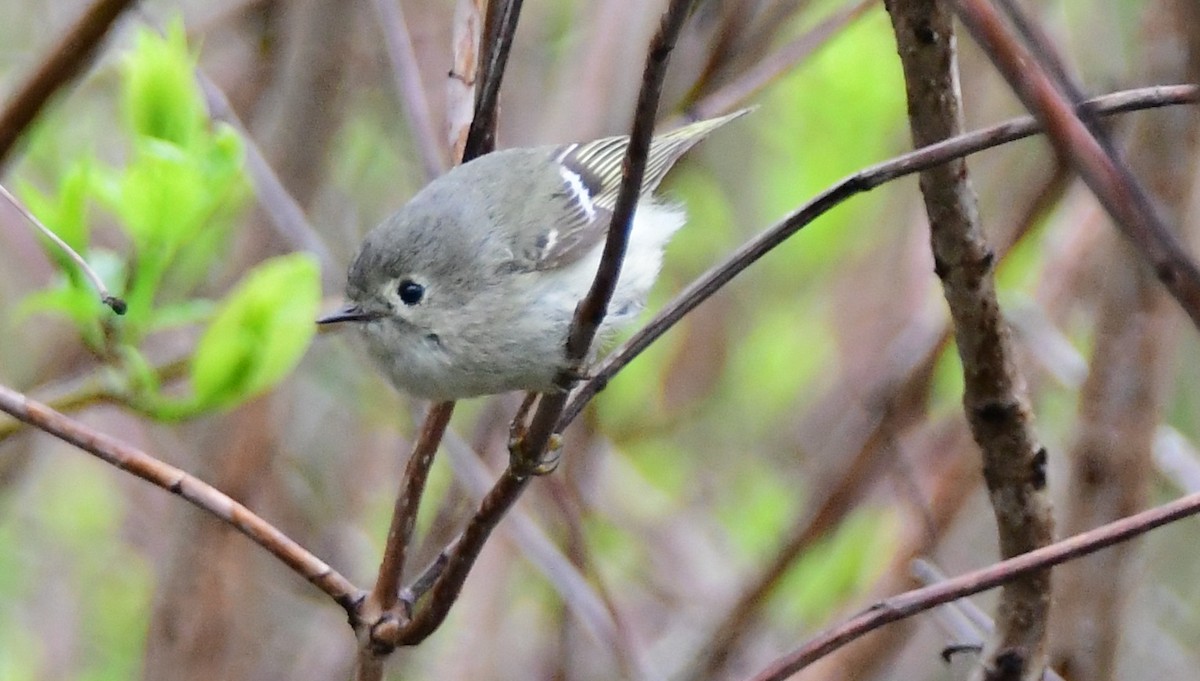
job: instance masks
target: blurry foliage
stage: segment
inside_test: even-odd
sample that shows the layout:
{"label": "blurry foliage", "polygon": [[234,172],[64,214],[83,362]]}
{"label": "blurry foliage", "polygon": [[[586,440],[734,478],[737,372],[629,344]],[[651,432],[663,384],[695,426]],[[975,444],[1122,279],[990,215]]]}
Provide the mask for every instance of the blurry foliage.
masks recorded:
{"label": "blurry foliage", "polygon": [[[42,192],[29,182],[21,183],[20,194],[35,215],[87,259],[114,293],[126,299],[128,312],[116,318],[98,300],[87,279],[48,241],[45,251],[63,273],[58,284],[29,296],[21,308],[27,313],[53,314],[70,320],[89,349],[111,366],[110,378],[125,402],[155,419],[177,419],[235,405],[271,387],[292,370],[311,339],[320,298],[317,264],[307,255],[286,256],[260,265],[223,301],[210,301],[199,293],[226,252],[232,219],[245,203],[248,188],[242,167],[242,143],[231,127],[210,123],[194,74],[195,60],[188,50],[182,23],[175,21],[163,37],[143,27],[121,63],[122,122],[130,147],[126,163],[108,164],[87,153],[65,161],[54,191]],[[152,334],[207,323],[189,372],[194,392],[189,398],[165,394],[150,360],[143,356],[142,346]],[[92,205],[102,206],[116,225],[127,253],[104,246],[106,240],[93,234]],[[38,134],[53,135],[56,129],[42,127]]]}

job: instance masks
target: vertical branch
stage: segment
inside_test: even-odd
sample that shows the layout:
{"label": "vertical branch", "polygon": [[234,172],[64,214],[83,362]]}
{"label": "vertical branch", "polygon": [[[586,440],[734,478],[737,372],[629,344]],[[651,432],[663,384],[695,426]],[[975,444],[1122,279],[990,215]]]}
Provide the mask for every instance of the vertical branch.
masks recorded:
{"label": "vertical branch", "polygon": [[[1001,553],[1006,559],[1046,545],[1052,541],[1052,520],[1045,488],[1046,451],[1038,442],[1022,379],[1014,364],[1011,337],[996,300],[994,277],[995,255],[983,237],[975,194],[969,183],[965,162],[958,160],[921,172],[920,183],[930,223],[935,270],[941,280],[955,328],[955,335],[964,375],[964,406],[972,434],[982,451],[985,477],[997,523]],[[961,134],[962,121],[951,9],[937,0],[887,0],[886,5],[893,24],[905,77],[910,125],[915,146],[924,146]],[[998,608],[997,631],[983,674],[986,679],[1038,679],[1044,664],[1050,588],[1049,571],[1035,571],[1004,586]]]}
{"label": "vertical branch", "polygon": [[[433,585],[429,604],[410,620],[407,613],[396,612],[400,581],[415,521],[433,457],[439,447],[455,405],[453,401],[434,404],[427,415],[405,472],[401,491],[398,495],[375,588],[359,615],[359,623],[367,627],[369,635],[364,639],[371,652],[360,655],[357,672],[361,678],[375,678],[379,667],[378,658],[389,653],[398,644],[413,644],[422,640],[440,625],[459,592],[466,575],[491,531],[518,497],[527,481],[522,479],[514,489],[498,483],[451,552],[446,566]],[[464,163],[493,150],[498,95],[521,8],[521,0],[498,0],[489,4],[482,42],[478,49],[478,73],[482,86],[476,93],[475,112],[462,154]],[[457,41],[470,40],[472,15],[468,10],[461,16],[467,27],[463,34],[456,33],[456,62],[470,52],[471,44]]]}
{"label": "vertical branch", "polygon": [[49,56],[9,100],[0,116],[0,168],[2,168],[18,138],[36,117],[54,93],[80,73],[86,66],[98,46],[121,13],[133,4],[133,0],[96,0],[69,30]]}
{"label": "vertical branch", "polygon": [[453,402],[433,404],[425,420],[404,472],[403,486],[395,502],[393,517],[376,583],[363,609],[380,613],[390,610],[396,605],[399,595],[399,587],[421,500],[433,459],[453,411]]}
{"label": "vertical branch", "polygon": [[[606,313],[618,279],[642,182],[667,64],[679,34],[693,4],[693,0],[672,0],[651,43],[644,70],[629,143],[623,162],[623,177],[597,274],[588,293],[576,309],[566,344],[566,358],[569,365],[576,366],[582,361]],[[543,395],[520,447],[518,466],[524,468],[536,467],[547,446],[566,405],[569,393],[563,392]]]}

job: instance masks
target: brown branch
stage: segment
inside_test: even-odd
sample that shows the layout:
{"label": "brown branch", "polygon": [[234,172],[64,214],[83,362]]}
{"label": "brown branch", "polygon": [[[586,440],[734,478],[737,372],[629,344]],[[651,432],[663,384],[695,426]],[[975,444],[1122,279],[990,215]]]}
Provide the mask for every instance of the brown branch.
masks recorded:
{"label": "brown branch", "polygon": [[133,0],[96,0],[67,32],[50,54],[9,99],[0,115],[0,170],[4,166],[17,141],[55,93],[74,78],[86,67],[95,51],[121,13],[133,4]]}
{"label": "brown branch", "polygon": [[753,681],[782,681],[815,661],[874,630],[949,602],[1001,586],[1012,581],[1134,538],[1162,526],[1200,513],[1200,492],[1038,549],[934,585],[917,589],[880,601],[867,610],[823,632],[792,652],[779,658],[766,669],[752,677]]}
{"label": "brown branch", "polygon": [[[892,180],[937,166],[948,161],[1036,134],[1042,130],[1032,117],[1022,117],[924,147],[862,170],[838,182],[747,243],[687,286],[647,324],[590,370],[591,377],[572,393],[559,423],[559,431],[576,418],[586,404],[625,366],[693,309],[774,248],[826,212],[852,196],[869,191]],[[1149,108],[1183,104],[1194,104],[1200,101],[1200,87],[1193,85],[1174,85],[1144,88],[1119,92],[1089,100],[1083,106],[1096,115],[1103,116]]]}
{"label": "brown branch", "polygon": [[1133,175],[1088,128],[1067,96],[1060,92],[1034,56],[1012,38],[996,10],[985,0],[957,0],[958,15],[1027,108],[1043,123],[1054,147],[1071,165],[1089,187],[1126,237],[1132,241],[1141,255],[1152,266],[1157,277],[1187,313],[1196,326],[1200,327],[1200,271],[1176,236],[1166,225]]}
{"label": "brown branch", "polygon": [[[1016,366],[1011,335],[997,301],[994,278],[995,254],[983,234],[976,198],[964,160],[960,159],[922,171],[919,181],[929,219],[935,273],[940,278],[951,315],[964,379],[963,406],[974,438],[982,451],[983,470],[994,512],[1001,555],[1006,559],[1049,544],[1053,539],[1053,520],[1046,488],[1046,452],[1033,428],[1033,417],[1024,388],[1024,379]],[[961,135],[962,124],[952,10],[940,0],[885,0],[895,33],[905,80],[910,126],[916,148]],[[983,666],[983,678],[991,680],[1039,680],[1045,663],[1051,585],[1048,571],[1028,574],[1005,585],[997,608],[996,631]]]}
{"label": "brown branch", "polygon": [[[379,616],[393,609],[397,603],[403,571],[422,497],[435,454],[447,427],[454,408],[454,401],[434,404],[427,415],[404,472],[402,487],[396,500],[383,556],[375,585],[360,614],[366,621],[375,622]],[[408,613],[392,613],[399,617]]]}
{"label": "brown branch", "polygon": [[[693,0],[672,0],[662,17],[659,28],[652,40],[645,65],[628,146],[623,161],[623,177],[597,273],[589,292],[576,308],[565,348],[567,365],[576,374],[605,315],[618,279],[628,240],[630,227],[640,191],[667,65],[679,34],[693,4]],[[520,465],[526,468],[537,467],[553,433],[569,422],[561,419],[569,394],[563,391],[542,396],[519,448]]]}
{"label": "brown branch", "polygon": [[446,557],[446,562],[429,593],[426,605],[418,610],[415,616],[395,634],[395,645],[417,645],[441,625],[459,594],[467,576],[492,531],[519,497],[531,479],[528,475],[516,475],[510,465],[484,499],[476,513],[453,548]]}
{"label": "brown branch", "polygon": [[182,498],[238,530],[329,596],[349,613],[353,613],[364,594],[344,577],[278,529],[221,491],[185,472],[161,461],[144,452],[97,431],[17,392],[0,384],[0,410],[45,432],[77,447],[124,471],[128,472]]}

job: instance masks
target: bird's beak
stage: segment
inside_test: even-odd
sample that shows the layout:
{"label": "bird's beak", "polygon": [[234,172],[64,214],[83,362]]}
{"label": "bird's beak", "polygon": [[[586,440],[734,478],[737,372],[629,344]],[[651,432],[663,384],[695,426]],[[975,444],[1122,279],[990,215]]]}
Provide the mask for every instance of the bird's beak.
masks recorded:
{"label": "bird's beak", "polygon": [[320,317],[316,320],[316,324],[321,325],[326,325],[345,322],[361,322],[370,321],[379,317],[379,314],[364,310],[362,306],[352,303],[346,303],[341,309],[326,315]]}

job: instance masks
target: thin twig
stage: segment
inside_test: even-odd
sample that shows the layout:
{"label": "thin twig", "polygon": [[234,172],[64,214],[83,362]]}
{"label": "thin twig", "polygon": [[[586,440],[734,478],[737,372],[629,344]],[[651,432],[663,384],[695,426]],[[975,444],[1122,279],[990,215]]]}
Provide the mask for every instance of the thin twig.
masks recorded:
{"label": "thin twig", "polygon": [[47,433],[79,448],[122,470],[132,474],[182,498],[238,530],[329,596],[349,613],[353,613],[364,594],[344,577],[277,528],[219,490],[180,469],[171,466],[140,450],[93,429],[7,387],[0,385],[0,410]]}
{"label": "thin twig", "polygon": [[408,26],[399,0],[373,0],[372,4],[379,19],[387,54],[391,63],[396,93],[407,116],[413,138],[420,152],[422,166],[427,180],[432,180],[445,172],[447,164],[444,150],[435,131],[430,106],[422,82],[419,65]]}
{"label": "thin twig", "polygon": [[111,294],[100,277],[87,263],[84,258],[54,232],[48,228],[12,194],[0,184],[0,194],[15,208],[45,237],[57,246],[80,269],[96,290],[101,302],[112,309],[117,315],[122,315],[127,311],[127,306],[124,300]]}
{"label": "thin twig", "polygon": [[[605,315],[619,276],[643,177],[667,64],[677,38],[693,4],[693,0],[672,0],[662,18],[658,31],[652,40],[645,65],[629,143],[624,157],[622,182],[596,276],[587,295],[577,306],[565,348],[566,360],[576,373]],[[524,466],[537,466],[553,433],[561,431],[562,416],[569,394],[564,391],[542,396],[520,448]]]}
{"label": "thin twig", "polygon": [[1054,147],[1071,165],[1089,187],[1120,229],[1152,267],[1157,277],[1190,317],[1194,325],[1200,328],[1200,269],[1188,255],[1178,237],[1163,221],[1137,180],[1123,163],[1118,162],[1110,147],[1097,138],[1077,113],[1075,105],[1057,88],[1034,56],[1010,35],[997,11],[987,0],[957,0],[958,15],[1024,104],[1043,124]]}
{"label": "thin twig", "polygon": [[[373,613],[381,613],[390,610],[396,605],[405,561],[426,483],[436,451],[448,424],[454,408],[454,402],[445,402],[432,405],[423,423],[421,432],[414,446],[403,476],[403,485],[397,497],[383,557],[375,585],[364,608]],[[368,613],[363,614],[369,619],[373,619]]]}
{"label": "thin twig", "polygon": [[906,592],[879,602],[862,613],[826,630],[797,649],[778,659],[767,668],[753,677],[753,681],[781,681],[835,650],[881,627],[949,602],[995,588],[1011,581],[1137,537],[1159,527],[1200,513],[1200,492],[1049,545],[1040,549],[1005,560],[940,583]]}
{"label": "thin twig", "polygon": [[122,12],[133,4],[133,0],[96,0],[67,32],[51,53],[8,101],[0,115],[0,170],[4,166],[17,141],[55,93],[74,78],[86,67],[95,51]]}
{"label": "thin twig", "polygon": [[[980,151],[1039,133],[1041,129],[1033,117],[1022,117],[921,148],[857,172],[825,190],[782,220],[761,233],[694,281],[661,310],[651,321],[589,371],[590,377],[572,393],[558,425],[559,431],[576,418],[586,404],[625,366],[693,309],[767,253],[830,209],[857,194],[866,192],[892,180]],[[1169,85],[1123,91],[1088,100],[1083,106],[1100,116],[1171,105],[1192,104],[1200,101],[1200,88],[1195,85]]]}

